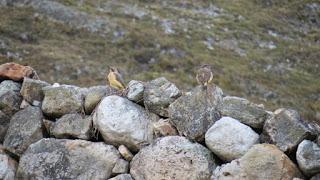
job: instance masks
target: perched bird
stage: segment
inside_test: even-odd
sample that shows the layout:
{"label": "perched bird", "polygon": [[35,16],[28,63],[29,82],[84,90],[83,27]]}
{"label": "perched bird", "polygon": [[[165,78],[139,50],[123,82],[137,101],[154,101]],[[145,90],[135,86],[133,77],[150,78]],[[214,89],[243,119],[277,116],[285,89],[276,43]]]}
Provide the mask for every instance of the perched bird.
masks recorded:
{"label": "perched bird", "polygon": [[213,74],[211,68],[211,66],[206,64],[204,65],[203,65],[198,69],[196,77],[198,83],[204,87],[207,87],[208,83],[210,83],[211,82],[213,78]]}
{"label": "perched bird", "polygon": [[125,89],[125,87],[123,79],[121,74],[117,68],[113,67],[109,67],[109,72],[107,76],[107,79],[109,83],[109,85],[119,90],[121,90]]}

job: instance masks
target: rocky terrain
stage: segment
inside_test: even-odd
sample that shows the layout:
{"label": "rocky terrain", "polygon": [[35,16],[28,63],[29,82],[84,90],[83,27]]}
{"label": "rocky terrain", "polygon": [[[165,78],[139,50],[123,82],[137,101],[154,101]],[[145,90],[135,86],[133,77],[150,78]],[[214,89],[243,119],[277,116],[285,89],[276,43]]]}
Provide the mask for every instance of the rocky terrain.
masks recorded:
{"label": "rocky terrain", "polygon": [[277,107],[293,107],[299,111],[305,120],[320,121],[320,72],[319,68],[320,46],[320,5],[318,0],[283,0],[279,1],[269,0],[144,0],[0,0],[0,63],[11,62],[16,62],[34,67],[42,79],[50,83],[57,82],[82,86],[105,84],[105,75],[108,65],[113,65],[121,68],[128,82],[133,79],[144,81],[149,81],[161,76],[171,79],[180,88],[190,90],[195,84],[194,71],[199,64],[211,64],[214,68],[214,82],[225,90],[226,95],[240,96],[259,104],[263,103],[268,108],[275,111]]}
{"label": "rocky terrain", "polygon": [[131,80],[125,94],[107,85],[94,86],[85,88],[72,85],[51,84],[39,79],[34,69],[16,64],[2,64],[0,68],[0,156],[0,179],[8,180],[21,179],[70,179],[153,180],[157,179],[176,180],[234,180],[238,179],[249,180],[294,180],[305,179],[318,180],[320,176],[320,129],[317,125],[303,120],[296,110],[284,108],[271,112],[262,105],[253,103],[243,98],[226,95],[220,87],[212,84],[205,88],[196,85],[188,92],[184,92],[168,79],[160,77],[147,82]]}

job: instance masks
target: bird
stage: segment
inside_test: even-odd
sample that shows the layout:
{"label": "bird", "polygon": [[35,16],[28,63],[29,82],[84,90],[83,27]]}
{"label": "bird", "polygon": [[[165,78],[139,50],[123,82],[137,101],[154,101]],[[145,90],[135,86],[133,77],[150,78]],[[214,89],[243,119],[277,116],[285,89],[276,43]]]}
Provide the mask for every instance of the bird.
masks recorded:
{"label": "bird", "polygon": [[107,80],[108,80],[110,86],[118,90],[122,90],[126,88],[125,87],[122,75],[121,74],[117,68],[113,67],[109,67],[109,72],[107,76]]}
{"label": "bird", "polygon": [[213,72],[212,74],[211,66],[207,64],[203,64],[205,65],[201,65],[197,72],[196,78],[198,83],[199,84],[203,87],[206,88],[208,84],[212,81],[213,77]]}

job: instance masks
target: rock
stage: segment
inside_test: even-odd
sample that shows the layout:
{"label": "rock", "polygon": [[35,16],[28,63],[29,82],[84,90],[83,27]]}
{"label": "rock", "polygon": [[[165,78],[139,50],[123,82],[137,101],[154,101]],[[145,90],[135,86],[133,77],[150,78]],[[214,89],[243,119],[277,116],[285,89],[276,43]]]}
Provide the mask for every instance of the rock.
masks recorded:
{"label": "rock", "polygon": [[43,81],[31,79],[29,78],[24,78],[20,93],[27,102],[32,103],[35,101],[39,101],[40,102],[43,100],[44,96],[44,94],[42,90],[43,87],[49,86],[51,85]]}
{"label": "rock", "polygon": [[104,96],[108,96],[113,94],[116,93],[116,90],[113,88],[109,86],[93,86],[95,87],[90,87],[88,90],[88,92],[85,97],[84,106],[86,114],[91,114],[91,113]]}
{"label": "rock", "polygon": [[130,174],[121,174],[119,175],[109,179],[110,180],[133,180]]}
{"label": "rock", "polygon": [[120,159],[119,158],[115,165],[113,169],[112,170],[112,174],[114,175],[127,173],[129,168],[129,164],[126,160]]}
{"label": "rock", "polygon": [[245,99],[237,97],[228,96],[223,98],[223,104],[222,109],[221,111],[223,116],[228,116],[234,118],[238,120],[242,123],[250,126],[254,128],[261,128],[262,130],[265,121],[268,116],[268,114],[264,109],[264,108],[259,106],[259,105],[252,103]]}
{"label": "rock", "polygon": [[311,176],[316,174],[319,173],[320,173],[320,146],[317,144],[313,142],[308,140],[303,140],[298,146],[296,154],[296,157],[299,167],[305,175]]}
{"label": "rock", "polygon": [[8,79],[16,81],[22,81],[24,77],[35,78],[33,79],[38,79],[38,77],[36,73],[32,68],[28,66],[24,66],[19,64],[13,63],[6,63],[1,65],[0,66],[0,79]]}
{"label": "rock", "polygon": [[261,141],[270,143],[274,144],[280,148],[283,152],[291,151],[304,139],[309,136],[310,132],[308,128],[301,122],[299,114],[295,111],[290,109],[280,109],[275,111],[274,116],[266,120],[261,137]]}
{"label": "rock", "polygon": [[132,101],[137,102],[135,103],[143,102],[144,88],[145,88],[143,82],[134,80],[131,80],[128,84],[128,89],[127,98]]}
{"label": "rock", "polygon": [[10,120],[11,119],[0,110],[0,143],[2,143],[6,134],[7,130],[9,126]]}
{"label": "rock", "polygon": [[22,100],[21,104],[20,105],[20,109],[23,109],[31,105],[30,103],[25,100]]}
{"label": "rock", "polygon": [[74,86],[60,85],[62,86],[54,87],[44,87],[43,89],[45,97],[44,98],[42,106],[42,111],[48,116],[53,118],[57,118],[62,116],[66,114],[69,114],[83,111],[83,101],[84,97],[82,92],[80,88]]}
{"label": "rock", "polygon": [[43,138],[43,121],[42,123],[43,116],[40,108],[36,107],[28,106],[28,107],[18,112],[11,118],[9,128],[5,137],[5,139],[3,145],[7,148],[12,152],[20,156],[28,147],[31,144]]}
{"label": "rock", "polygon": [[18,170],[16,176],[23,179],[96,179],[106,179],[110,177],[113,168],[120,156],[116,148],[110,145],[108,145],[102,142],[95,143],[87,141],[81,140],[51,139],[43,139],[30,146],[20,159]]}
{"label": "rock", "polygon": [[169,106],[169,116],[172,123],[177,129],[179,133],[184,135],[193,140],[200,141],[204,141],[204,135],[211,125],[221,117],[220,114],[219,109],[222,103],[222,98],[223,92],[219,87],[215,86],[208,86],[208,90],[204,90],[201,86],[197,86],[197,87],[187,94],[181,97]]}
{"label": "rock", "polygon": [[223,117],[215,123],[205,134],[205,142],[208,148],[221,159],[226,161],[230,161],[239,158],[245,154],[253,145],[259,143],[259,135],[253,131],[250,127],[245,125],[234,119],[229,117]]}
{"label": "rock", "polygon": [[19,83],[14,82],[10,80],[6,80],[0,83],[0,110],[6,115],[10,117],[20,109],[20,105],[22,101],[22,98],[19,93],[21,86]]}
{"label": "rock", "polygon": [[46,128],[47,134],[49,134],[50,136],[53,126],[54,128],[55,122],[45,119],[43,119],[44,127]]}
{"label": "rock", "polygon": [[138,154],[135,156],[131,162],[131,166],[130,173],[134,179],[142,179],[146,180],[163,179],[170,180],[174,179],[179,180],[190,180],[209,179],[212,170],[216,168],[216,164],[214,161],[212,153],[207,149],[201,145],[197,143],[193,143],[184,137],[176,136],[166,136],[158,139],[150,145],[140,150]]}
{"label": "rock", "polygon": [[56,121],[51,129],[51,135],[52,135],[57,138],[62,138],[66,139],[71,138],[77,138],[87,140],[91,139],[90,138],[90,134],[92,123],[92,117],[88,116],[89,117],[84,117],[81,115],[76,113],[74,114],[66,114]]}
{"label": "rock", "polygon": [[318,174],[317,174],[311,178],[309,179],[312,180],[320,180],[320,173]]}
{"label": "rock", "polygon": [[155,135],[158,137],[163,136],[171,136],[178,135],[177,131],[174,126],[172,126],[168,119],[161,119],[157,122],[156,122],[153,124],[154,128]]}
{"label": "rock", "polygon": [[120,145],[118,149],[118,150],[123,158],[128,161],[131,161],[133,157],[133,154],[127,149],[128,148],[123,145]]}
{"label": "rock", "polygon": [[98,129],[102,136],[105,142],[118,146],[122,144],[129,148],[130,150],[135,151],[139,150],[143,146],[150,143],[153,139],[153,128],[152,124],[157,118],[156,116],[148,113],[140,106],[132,102],[125,98],[113,95],[104,98],[96,109],[96,113],[93,117],[94,126]]}
{"label": "rock", "polygon": [[15,113],[20,110],[20,105],[22,101],[22,96],[19,95],[21,94],[12,91],[8,91],[8,92],[1,96],[0,99],[0,110],[5,114],[8,116],[12,116]]}
{"label": "rock", "polygon": [[293,162],[281,151],[274,145],[266,144],[258,144],[250,148],[248,152],[244,156],[239,159],[234,160],[227,164],[220,166],[215,169],[211,178],[213,180],[229,180],[233,179],[250,180],[256,180],[279,179],[284,180],[296,178],[303,178],[302,174]]}
{"label": "rock", "polygon": [[181,94],[180,90],[172,83],[165,78],[164,77],[160,77],[147,83],[145,88],[144,95],[144,104],[148,110],[155,113],[156,114],[166,117],[168,117],[168,113],[167,110],[168,106],[178,98]]}
{"label": "rock", "polygon": [[0,151],[0,179],[3,180],[13,180],[15,179],[15,175],[17,167],[18,167],[18,163],[13,159],[2,151]]}
{"label": "rock", "polygon": [[21,88],[21,84],[18,83],[10,80],[4,80],[6,81],[2,81],[0,84],[0,97],[7,93],[7,92],[11,91],[15,92],[19,92]]}

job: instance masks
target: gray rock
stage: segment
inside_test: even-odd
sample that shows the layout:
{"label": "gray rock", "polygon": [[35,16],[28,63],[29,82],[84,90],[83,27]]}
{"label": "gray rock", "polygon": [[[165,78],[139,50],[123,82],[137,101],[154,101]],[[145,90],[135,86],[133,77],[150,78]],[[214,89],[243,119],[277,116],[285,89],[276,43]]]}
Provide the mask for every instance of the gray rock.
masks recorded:
{"label": "gray rock", "polygon": [[13,180],[15,179],[15,175],[18,165],[18,163],[16,161],[6,154],[1,150],[0,151],[0,179],[3,180]]}
{"label": "gray rock", "polygon": [[266,120],[261,137],[261,141],[274,144],[280,148],[284,152],[293,150],[302,140],[309,136],[310,132],[308,128],[301,122],[299,114],[295,111],[290,109],[279,109],[274,112],[274,116],[273,116]]}
{"label": "gray rock", "polygon": [[85,109],[86,114],[91,114],[91,113],[104,96],[108,96],[113,94],[117,91],[115,89],[109,86],[95,86],[89,88],[87,93],[85,97],[84,107]]}
{"label": "gray rock", "polygon": [[5,80],[1,82],[0,85],[0,97],[4,95],[5,94],[10,91],[19,92],[21,87],[21,84],[18,83],[10,80]]}
{"label": "gray rock", "polygon": [[145,88],[144,95],[144,104],[148,110],[162,116],[167,117],[168,117],[168,113],[167,110],[168,106],[178,98],[181,94],[180,90],[172,83],[165,78],[164,77],[160,77],[147,83]]}
{"label": "gray rock", "polygon": [[169,107],[169,114],[170,120],[177,129],[179,133],[184,135],[191,139],[198,141],[203,141],[206,132],[212,124],[220,118],[220,113],[219,109],[222,103],[222,99],[223,92],[219,87],[215,86],[208,86],[207,91],[200,86],[197,87],[187,94],[179,98],[173,103]]}
{"label": "gray rock", "polygon": [[113,169],[112,170],[112,174],[115,175],[121,174],[128,173],[129,165],[129,164],[126,160],[120,159],[119,158],[115,165]]}
{"label": "gray rock", "polygon": [[264,123],[268,116],[268,114],[264,109],[264,108],[245,99],[237,97],[228,96],[223,98],[223,104],[222,109],[221,111],[223,116],[228,116],[236,119],[245,124],[250,126],[254,128],[263,128]]}
{"label": "gray rock", "polygon": [[45,97],[44,98],[42,106],[42,111],[48,116],[53,118],[60,117],[63,115],[72,113],[81,112],[83,111],[83,101],[84,97],[82,92],[80,88],[73,86],[62,85],[57,87],[50,86],[52,87],[44,87],[43,89]]}
{"label": "gray rock", "polygon": [[110,180],[133,180],[130,174],[121,174],[119,175],[118,175],[114,177],[109,179]]}
{"label": "gray rock", "polygon": [[126,146],[122,145],[121,144],[118,148],[118,150],[122,157],[128,161],[131,161],[133,157],[133,154],[129,151],[131,150],[128,150]]}
{"label": "gray rock", "polygon": [[310,180],[320,180],[320,173],[317,174],[310,178]]}
{"label": "gray rock", "polygon": [[6,134],[8,127],[9,129],[10,118],[6,115],[0,110],[0,143],[2,143]]}
{"label": "gray rock", "polygon": [[36,107],[28,106],[28,107],[16,113],[11,119],[8,131],[7,132],[3,145],[7,148],[12,152],[18,155],[20,155],[27,149],[29,145],[43,138],[43,121],[42,123],[43,116],[40,108]]}
{"label": "gray rock", "polygon": [[131,162],[131,166],[130,173],[134,179],[155,180],[153,179],[180,180],[202,180],[209,179],[211,175],[211,171],[216,168],[216,163],[214,161],[212,153],[207,149],[201,145],[197,143],[193,143],[184,137],[176,136],[167,136],[162,138],[158,139],[150,145],[140,150],[138,154],[135,156]]}
{"label": "gray rock", "polygon": [[303,178],[303,176],[299,170],[293,162],[281,151],[274,145],[266,144],[258,144],[250,148],[248,152],[244,156],[239,159],[234,160],[229,163],[223,165],[216,168],[213,173],[211,180],[246,180],[277,180],[275,179],[287,180],[295,178]]}
{"label": "gray rock", "polygon": [[142,107],[132,102],[125,98],[117,96],[108,96],[103,99],[97,108],[95,113],[93,117],[94,126],[98,129],[102,136],[105,142],[118,146],[122,144],[129,148],[130,150],[135,151],[139,150],[143,145],[148,144],[153,140],[153,128],[152,124],[157,118],[156,116],[146,112]]}
{"label": "gray rock", "polygon": [[245,125],[234,119],[229,117],[223,117],[215,123],[205,134],[205,142],[208,148],[221,159],[226,161],[230,161],[239,158],[245,154],[253,145],[259,143],[259,135],[253,131],[250,127]]}
{"label": "gray rock", "polygon": [[44,94],[42,90],[43,87],[50,86],[50,84],[46,82],[25,77],[23,81],[23,82],[20,93],[27,102],[32,103],[35,101],[39,101],[40,102],[43,100],[44,96]]}
{"label": "gray rock", "polygon": [[19,92],[9,91],[8,91],[0,97],[0,110],[5,114],[10,117],[11,116],[15,113],[20,110],[20,105],[23,99]]}
{"label": "gray rock", "polygon": [[110,145],[108,145],[102,142],[95,143],[87,141],[81,140],[51,139],[43,139],[30,146],[20,159],[18,170],[16,176],[23,179],[76,179],[80,180],[85,179],[106,179],[110,177],[113,168],[120,156],[116,148]]}
{"label": "gray rock", "polygon": [[56,121],[51,129],[51,135],[55,136],[57,138],[66,138],[64,139],[73,138],[77,138],[86,140],[90,139],[90,134],[92,123],[92,117],[88,116],[89,117],[84,117],[80,114],[66,114]]}
{"label": "gray rock", "polygon": [[154,128],[154,133],[157,137],[166,136],[171,136],[178,135],[178,133],[176,129],[170,122],[168,119],[160,119],[160,120],[156,122],[153,124]]}
{"label": "gray rock", "polygon": [[299,145],[297,149],[296,156],[296,157],[299,167],[305,175],[311,176],[316,174],[319,173],[320,173],[320,146],[313,142],[308,140],[303,140]]}
{"label": "gray rock", "polygon": [[45,119],[43,119],[44,126],[47,132],[47,134],[49,134],[50,136],[53,126],[54,128],[55,122]]}
{"label": "gray rock", "polygon": [[145,88],[143,82],[134,80],[131,80],[128,84],[128,90],[127,97],[128,99],[137,103],[143,102],[144,88]]}

